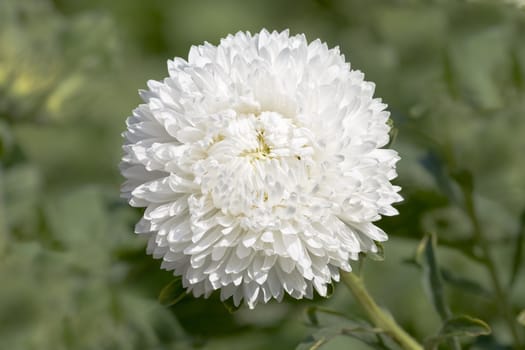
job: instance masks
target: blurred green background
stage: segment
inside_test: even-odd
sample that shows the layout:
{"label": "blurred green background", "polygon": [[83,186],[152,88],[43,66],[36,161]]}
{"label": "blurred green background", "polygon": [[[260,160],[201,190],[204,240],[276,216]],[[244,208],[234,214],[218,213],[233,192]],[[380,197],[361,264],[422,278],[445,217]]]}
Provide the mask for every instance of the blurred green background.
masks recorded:
{"label": "blurred green background", "polygon": [[[397,183],[403,187],[399,216],[382,220],[380,224],[392,237],[385,245],[386,261],[365,263],[363,274],[372,294],[412,333],[422,340],[438,331],[441,322],[426,294],[422,272],[409,262],[425,231],[438,234],[438,260],[448,275],[444,288],[453,314],[469,314],[484,320],[492,326],[493,334],[464,344],[477,349],[504,349],[512,340],[485,267],[479,260],[479,248],[472,238],[473,222],[462,208],[461,187],[452,174],[473,173],[476,211],[514,315],[525,307],[525,279],[522,262],[525,195],[525,12],[516,3],[430,0],[211,1],[141,0],[0,0],[0,349],[193,349],[292,349],[314,331],[306,325],[305,306],[320,305],[352,315],[362,314],[343,285],[337,285],[333,297],[327,300],[274,302],[230,314],[215,297],[208,300],[187,298],[169,309],[159,304],[156,297],[173,276],[159,269],[159,262],[144,254],[145,242],[132,231],[141,214],[119,199],[120,176],[118,170],[125,119],[140,102],[137,92],[150,79],[160,80],[167,75],[166,60],[176,56],[186,57],[190,46],[207,41],[217,45],[219,38],[239,30],[286,29],[339,46],[354,68],[364,71],[367,79],[376,82],[376,94],[388,104],[399,134],[392,147],[401,153]],[[322,349],[369,349],[351,338],[338,337]]]}

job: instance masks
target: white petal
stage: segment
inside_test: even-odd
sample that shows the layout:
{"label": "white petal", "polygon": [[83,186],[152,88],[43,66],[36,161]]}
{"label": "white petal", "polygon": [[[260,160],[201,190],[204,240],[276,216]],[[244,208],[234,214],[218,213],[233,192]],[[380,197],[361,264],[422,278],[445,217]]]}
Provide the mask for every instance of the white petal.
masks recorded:
{"label": "white petal", "polygon": [[125,179],[120,194],[133,206],[146,208],[142,217],[134,231],[148,237],[147,252],[162,261],[161,267],[183,277],[183,286],[195,296],[207,297],[219,288],[222,300],[232,298],[236,306],[243,301],[251,308],[272,298],[281,301],[285,293],[295,298],[312,298],[314,291],[325,297],[328,283],[339,280],[340,270],[351,271],[349,259],[358,259],[360,252],[377,251],[375,242],[388,240],[387,234],[373,224],[384,215],[397,215],[397,210],[391,205],[402,200],[399,187],[390,182],[396,175],[397,151],[382,148],[389,140],[389,113],[381,99],[374,97],[375,83],[364,81],[364,73],[352,69],[340,52],[317,40],[308,44],[304,35],[291,36],[288,31],[278,32],[262,31],[258,33],[241,32],[224,38],[217,47],[208,43],[192,47],[187,60],[176,58],[168,63],[169,77],[160,81],[148,81],[148,90],[139,92],[145,103],[138,106],[127,120],[120,169]]}

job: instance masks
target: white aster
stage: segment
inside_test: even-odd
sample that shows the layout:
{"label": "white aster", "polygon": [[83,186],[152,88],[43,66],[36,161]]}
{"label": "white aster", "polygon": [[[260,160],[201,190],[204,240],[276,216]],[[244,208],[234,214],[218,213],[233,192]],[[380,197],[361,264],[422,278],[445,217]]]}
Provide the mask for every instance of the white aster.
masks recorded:
{"label": "white aster", "polygon": [[136,232],[149,236],[148,253],[163,260],[162,267],[182,277],[183,285],[196,296],[207,296],[219,289],[222,300],[232,297],[237,306],[243,299],[251,309],[259,302],[267,302],[273,298],[281,300],[286,292],[294,298],[312,298],[314,289],[325,297],[328,283],[339,281],[339,270],[350,271],[349,259],[357,260],[359,252],[376,251],[375,241],[386,241],[387,235],[372,223],[384,215],[398,214],[391,204],[400,201],[399,188],[389,182],[396,177],[395,164],[399,158],[395,151],[381,148],[389,142],[388,113],[380,99],[373,97],[374,83],[364,81],[364,74],[351,68],[337,48],[330,49],[318,39],[308,44],[303,34],[290,37],[288,31],[270,33],[264,30],[254,35],[243,32],[227,36],[217,47],[208,43],[192,47],[187,61],[180,57],[168,62],[169,77],[160,82],[148,81],[149,90],[140,92],[144,101],[128,120],[121,171],[127,180],[122,187],[122,193],[132,206],[146,208],[143,217],[136,227]]}

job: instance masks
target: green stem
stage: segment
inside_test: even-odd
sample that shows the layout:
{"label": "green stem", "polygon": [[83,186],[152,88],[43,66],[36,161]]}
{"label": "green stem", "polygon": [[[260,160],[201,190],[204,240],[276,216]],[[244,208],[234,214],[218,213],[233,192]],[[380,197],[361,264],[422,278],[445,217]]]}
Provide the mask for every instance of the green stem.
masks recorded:
{"label": "green stem", "polygon": [[421,350],[424,348],[403,329],[399,326],[393,318],[379,307],[368,292],[361,278],[353,273],[347,272],[342,272],[341,275],[343,283],[348,287],[356,299],[364,309],[367,315],[374,325],[388,333],[404,350]]}
{"label": "green stem", "polygon": [[491,254],[490,247],[483,233],[478,217],[476,213],[474,201],[471,193],[463,189],[465,202],[465,210],[473,226],[474,236],[476,242],[480,247],[483,253],[484,263],[488,271],[494,287],[494,291],[502,310],[504,318],[509,327],[516,347],[521,349],[523,345],[517,328],[517,324],[512,314],[512,308],[508,301],[507,295],[503,287],[493,258]]}

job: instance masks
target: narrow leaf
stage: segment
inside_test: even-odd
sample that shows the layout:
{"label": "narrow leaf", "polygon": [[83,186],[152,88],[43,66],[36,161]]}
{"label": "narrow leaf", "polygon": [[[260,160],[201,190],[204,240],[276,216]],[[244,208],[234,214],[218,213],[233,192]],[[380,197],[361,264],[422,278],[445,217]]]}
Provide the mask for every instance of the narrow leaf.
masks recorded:
{"label": "narrow leaf", "polygon": [[474,179],[472,174],[469,170],[465,169],[462,169],[455,171],[451,174],[452,178],[456,181],[460,188],[463,194],[464,203],[463,204],[467,213],[473,222],[476,221],[477,223],[477,218],[474,205],[474,199],[473,195],[474,189]]}
{"label": "narrow leaf", "polygon": [[438,335],[430,338],[425,342],[425,349],[437,349],[438,345],[455,337],[467,336],[470,337],[475,337],[483,335],[487,335],[491,333],[491,329],[484,321],[468,316],[463,315],[451,318],[444,322]]}
{"label": "narrow leaf", "polygon": [[440,336],[450,337],[453,336],[468,336],[473,337],[483,335],[487,335],[491,333],[491,330],[488,324],[481,320],[465,315],[454,317],[448,320],[444,323],[440,332]]}
{"label": "narrow leaf", "polygon": [[444,299],[444,293],[442,283],[442,278],[435,254],[436,244],[436,237],[432,234],[427,234],[423,239],[419,245],[416,252],[416,261],[423,267],[424,275],[424,281],[428,292],[436,310],[444,321],[451,316],[450,311],[447,306]]}
{"label": "narrow leaf", "polygon": [[174,279],[164,287],[162,289],[159,295],[158,299],[160,303],[164,306],[168,307],[174,305],[179,302],[187,295],[186,291],[182,285],[182,277],[178,276]]}
{"label": "narrow leaf", "polygon": [[476,281],[459,276],[456,275],[449,270],[444,268],[440,269],[443,280],[446,284],[464,291],[481,296],[487,298],[492,298],[492,293]]}
{"label": "narrow leaf", "polygon": [[[441,275],[444,283],[453,287],[461,289],[464,291],[484,297],[488,298],[492,298],[492,293],[476,281],[459,276],[456,275],[449,270],[445,268],[440,268]],[[422,269],[422,265],[413,257],[411,258],[405,258],[402,262],[407,265],[413,266],[419,269]]]}

